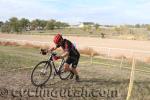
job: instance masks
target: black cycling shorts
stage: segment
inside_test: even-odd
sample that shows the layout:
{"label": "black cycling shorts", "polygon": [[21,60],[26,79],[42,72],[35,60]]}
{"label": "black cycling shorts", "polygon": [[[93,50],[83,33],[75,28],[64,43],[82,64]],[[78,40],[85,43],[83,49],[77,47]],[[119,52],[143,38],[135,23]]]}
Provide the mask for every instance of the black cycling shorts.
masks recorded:
{"label": "black cycling shorts", "polygon": [[72,64],[72,68],[76,68],[78,64],[80,56],[76,57],[69,57],[67,58],[65,63],[70,64],[68,65]]}

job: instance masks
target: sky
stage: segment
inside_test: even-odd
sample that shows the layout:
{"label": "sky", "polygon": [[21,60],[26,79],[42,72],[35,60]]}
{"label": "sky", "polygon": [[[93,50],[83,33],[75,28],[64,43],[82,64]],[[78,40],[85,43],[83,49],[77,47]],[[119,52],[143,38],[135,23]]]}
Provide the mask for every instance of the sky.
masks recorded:
{"label": "sky", "polygon": [[27,18],[31,20],[38,18],[39,19],[44,19],[46,20],[53,19],[70,23],[71,24],[76,24],[80,22],[93,22],[101,24],[138,24],[136,23],[143,24],[149,24],[150,22],[150,0],[0,0],[0,19],[1,21],[5,21],[12,17],[25,18]]}

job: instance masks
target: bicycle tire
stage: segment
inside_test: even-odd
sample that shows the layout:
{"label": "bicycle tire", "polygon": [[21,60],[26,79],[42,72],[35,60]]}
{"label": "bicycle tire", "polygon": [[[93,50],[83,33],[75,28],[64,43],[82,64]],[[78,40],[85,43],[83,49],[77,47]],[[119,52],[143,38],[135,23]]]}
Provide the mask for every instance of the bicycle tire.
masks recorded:
{"label": "bicycle tire", "polygon": [[[31,83],[35,86],[41,86],[45,84],[46,84],[46,83],[49,79],[51,76],[52,72],[52,68],[51,64],[47,61],[42,61],[40,62],[36,65],[32,71],[31,76]],[[46,80],[39,84],[36,84],[33,79],[34,79],[33,76],[35,71],[39,66],[40,65],[42,64],[47,64],[48,68],[50,68],[50,71],[48,76]]]}
{"label": "bicycle tire", "polygon": [[[64,72],[63,68],[65,68],[63,66],[64,62],[59,69],[60,73],[59,74],[60,79],[63,80],[67,80],[71,74],[71,72]],[[63,73],[69,73],[67,75],[63,77]]]}

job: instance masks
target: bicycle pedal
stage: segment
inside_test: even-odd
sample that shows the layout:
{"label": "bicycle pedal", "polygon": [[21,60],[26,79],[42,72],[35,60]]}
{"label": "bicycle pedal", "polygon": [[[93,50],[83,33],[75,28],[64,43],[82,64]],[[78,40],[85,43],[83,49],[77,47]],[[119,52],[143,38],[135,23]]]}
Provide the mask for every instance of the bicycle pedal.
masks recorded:
{"label": "bicycle pedal", "polygon": [[61,73],[61,71],[59,71],[58,70],[57,75],[60,75]]}
{"label": "bicycle pedal", "polygon": [[54,76],[58,75],[56,74],[58,73],[54,72]]}

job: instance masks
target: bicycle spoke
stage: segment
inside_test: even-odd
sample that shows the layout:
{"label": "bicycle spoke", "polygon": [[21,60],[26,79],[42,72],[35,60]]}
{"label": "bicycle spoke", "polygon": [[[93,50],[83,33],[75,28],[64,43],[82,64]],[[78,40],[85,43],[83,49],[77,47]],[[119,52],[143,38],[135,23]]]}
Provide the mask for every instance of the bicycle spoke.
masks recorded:
{"label": "bicycle spoke", "polygon": [[62,80],[63,80],[67,79],[70,75],[71,74],[70,71],[64,71],[64,67],[62,65],[59,70],[60,71],[60,75],[59,75]]}
{"label": "bicycle spoke", "polygon": [[31,80],[33,84],[39,86],[37,85],[42,85],[46,83],[48,80],[51,74],[52,69],[50,68],[52,67],[47,67],[50,65],[45,61],[41,62],[34,68],[34,69],[31,76]]}

